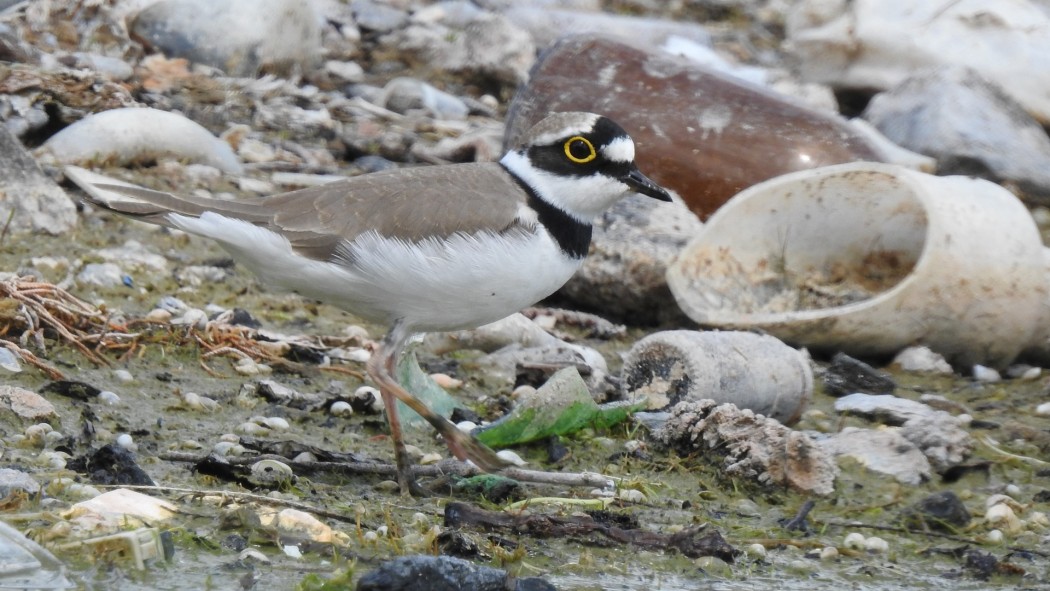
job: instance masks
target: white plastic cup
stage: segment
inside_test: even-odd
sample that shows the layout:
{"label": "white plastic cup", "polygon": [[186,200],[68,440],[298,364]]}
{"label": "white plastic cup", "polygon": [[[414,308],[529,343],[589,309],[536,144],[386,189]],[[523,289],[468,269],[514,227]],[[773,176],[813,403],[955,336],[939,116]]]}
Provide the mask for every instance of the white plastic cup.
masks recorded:
{"label": "white plastic cup", "polygon": [[679,402],[712,399],[719,403],[732,403],[742,409],[748,409],[787,424],[797,422],[813,394],[813,376],[808,355],[790,347],[772,336],[736,331],[702,331],[674,330],[655,333],[638,341],[627,354],[621,376],[625,397],[630,400],[649,399],[649,410],[664,409]]}
{"label": "white plastic cup", "polygon": [[1030,212],[1013,194],[992,182],[960,176],[939,177],[887,164],[861,162],[819,168],[777,177],[740,192],[716,213],[668,269],[668,283],[682,310],[702,326],[766,331],[792,344],[828,353],[842,351],[855,356],[891,355],[910,345],[925,344],[961,368],[977,364],[1004,367],[1030,346],[1047,346],[1048,259]]}

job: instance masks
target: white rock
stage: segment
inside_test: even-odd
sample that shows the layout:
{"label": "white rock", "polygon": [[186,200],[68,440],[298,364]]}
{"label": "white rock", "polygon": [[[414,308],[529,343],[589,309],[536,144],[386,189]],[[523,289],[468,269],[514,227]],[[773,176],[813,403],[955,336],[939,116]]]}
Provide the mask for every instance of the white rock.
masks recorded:
{"label": "white rock", "polygon": [[998,370],[978,364],[973,366],[973,376],[976,381],[987,383],[994,383],[1003,380]]}
{"label": "white rock", "polygon": [[118,435],[115,441],[117,445],[118,445],[130,451],[137,451],[137,446],[134,441],[132,435],[125,433],[121,433],[123,434]]}
{"label": "white rock", "polygon": [[1023,525],[1012,508],[1007,503],[1000,503],[992,506],[986,510],[985,519],[988,524],[1007,533],[1014,534],[1019,532],[1023,529]]}
{"label": "white rock", "polygon": [[911,372],[924,373],[953,374],[952,366],[939,354],[924,346],[907,347],[896,355],[892,363],[898,365],[902,370]]}
{"label": "white rock", "polygon": [[465,420],[456,424],[456,427],[461,431],[467,433],[471,433],[478,426],[474,421]]}
{"label": "white rock", "polygon": [[290,429],[290,423],[285,419],[281,417],[267,417],[262,420],[262,424],[267,427],[276,431],[285,431]]}
{"label": "white rock", "polygon": [[865,548],[868,552],[875,553],[884,553],[888,551],[890,545],[884,539],[877,537],[870,537],[865,540]]}
{"label": "white rock", "polygon": [[745,548],[745,552],[750,556],[757,558],[763,558],[767,555],[767,551],[764,545],[757,543],[753,543]]}
{"label": "white rock", "polygon": [[107,110],[87,116],[50,137],[40,148],[54,155],[58,161],[69,164],[96,161],[106,161],[112,164],[130,164],[147,158],[154,159],[161,155],[209,164],[227,173],[238,174],[243,173],[243,167],[229,145],[217,138],[202,126],[178,113],[149,108],[129,108]]}
{"label": "white rock", "polygon": [[134,377],[131,372],[125,369],[118,369],[113,372],[113,377],[122,383],[127,383],[133,381]]}
{"label": "white rock", "polygon": [[857,532],[852,532],[845,537],[843,544],[844,547],[848,549],[861,550],[865,548],[865,536]]}
{"label": "white rock", "polygon": [[334,416],[341,417],[348,417],[352,416],[354,412],[352,406],[346,401],[339,400],[331,404],[329,408],[329,413]]}
{"label": "white rock", "polygon": [[101,391],[97,397],[100,402],[104,404],[112,406],[119,404],[121,400],[119,396],[115,393],[111,391]]}
{"label": "white rock", "polygon": [[832,560],[837,559],[840,555],[837,549],[833,546],[828,546],[821,549],[819,556],[820,560]]}
{"label": "white rock", "polygon": [[523,459],[515,452],[508,449],[497,451],[497,456],[509,463],[515,466],[521,467],[527,465],[527,462]]}

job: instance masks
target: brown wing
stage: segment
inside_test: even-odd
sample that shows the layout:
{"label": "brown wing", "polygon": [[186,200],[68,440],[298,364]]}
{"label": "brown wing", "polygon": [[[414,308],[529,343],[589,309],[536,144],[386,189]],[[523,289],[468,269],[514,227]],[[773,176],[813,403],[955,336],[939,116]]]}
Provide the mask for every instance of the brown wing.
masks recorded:
{"label": "brown wing", "polygon": [[166,214],[173,213],[195,216],[211,211],[266,227],[285,236],[299,254],[320,260],[328,260],[342,241],[351,241],[363,232],[373,229],[386,236],[413,242],[428,236],[444,237],[458,232],[475,233],[484,229],[502,231],[514,226],[519,205],[525,201],[525,193],[510,175],[497,163],[471,163],[400,169],[375,173],[269,197],[231,201],[187,196],[108,185],[98,187],[132,197],[138,201],[92,201],[105,208],[150,222],[167,225]]}

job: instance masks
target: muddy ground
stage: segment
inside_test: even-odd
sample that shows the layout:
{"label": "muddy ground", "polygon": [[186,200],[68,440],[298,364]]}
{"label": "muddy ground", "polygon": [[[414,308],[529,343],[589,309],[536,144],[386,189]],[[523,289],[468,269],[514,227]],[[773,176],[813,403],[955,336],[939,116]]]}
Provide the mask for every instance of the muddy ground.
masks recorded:
{"label": "muddy ground", "polygon": [[[142,572],[124,562],[73,550],[58,553],[83,589],[311,589],[333,576],[345,584],[393,555],[449,551],[450,538],[473,562],[500,567],[520,576],[542,576],[561,589],[747,589],[936,588],[981,589],[996,585],[1034,589],[1050,584],[1048,533],[1033,520],[998,543],[982,543],[991,527],[983,522],[985,498],[1012,489],[1022,520],[1046,509],[1050,480],[1048,420],[1033,411],[1045,399],[1050,378],[981,384],[967,378],[929,378],[892,371],[901,397],[942,394],[974,415],[973,434],[1025,459],[1010,458],[982,444],[965,464],[976,467],[950,483],[940,478],[918,486],[906,486],[847,462],[832,497],[815,500],[806,531],[787,531],[782,523],[796,514],[807,499],[799,494],[722,476],[715,456],[676,457],[649,445],[640,453],[622,453],[627,440],[647,441],[644,430],[631,422],[605,431],[588,431],[562,440],[570,455],[551,465],[544,444],[516,449],[536,469],[596,471],[619,478],[620,487],[644,492],[641,502],[615,501],[607,509],[618,520],[668,535],[698,524],[717,531],[740,553],[731,564],[711,557],[691,558],[674,551],[626,546],[600,535],[548,537],[461,527],[455,536],[437,536],[445,505],[456,499],[498,510],[501,505],[462,490],[421,499],[401,497],[384,476],[305,473],[275,496],[311,510],[346,538],[346,545],[305,545],[302,557],[286,556],[271,531],[201,497],[209,492],[268,493],[193,472],[190,464],[162,459],[167,454],[200,455],[252,416],[284,416],[292,429],[258,437],[268,440],[287,440],[384,461],[393,459],[384,423],[380,415],[342,418],[265,403],[247,409],[236,401],[244,383],[270,378],[303,393],[324,393],[335,379],[351,392],[361,380],[307,363],[297,371],[250,378],[235,373],[232,358],[212,357],[202,367],[201,350],[181,329],[154,326],[126,360],[117,350],[105,353],[109,367],[95,365],[70,346],[50,340],[42,358],[69,377],[118,394],[118,405],[47,395],[60,416],[53,426],[68,437],[62,443],[78,456],[129,432],[138,446],[137,462],[160,487],[148,493],[174,502],[183,513],[161,528],[172,533],[175,554],[170,562],[154,561]],[[132,285],[108,289],[71,287],[72,294],[133,319],[145,316],[162,296],[175,295],[196,308],[212,304],[245,309],[267,329],[293,334],[340,334],[357,320],[342,311],[267,291],[242,269],[234,267],[227,280],[182,291],[169,274],[135,273]],[[92,261],[98,249],[136,240],[171,260],[173,271],[187,265],[225,263],[225,254],[210,243],[95,213],[72,236],[7,238],[0,253],[0,269],[24,268],[33,257],[56,256]],[[902,516],[907,508],[928,495],[948,489],[960,495],[974,518],[969,527],[949,533],[910,531]],[[493,391],[469,370],[469,351],[440,359],[422,355],[421,364],[465,380],[457,399],[491,420],[505,391]],[[43,483],[62,475],[85,481],[84,475],[34,464],[38,451],[12,441],[25,426],[4,414],[0,466],[21,468]],[[44,512],[23,525],[42,533],[59,521],[54,512],[79,499],[54,486],[46,492],[56,500],[24,499],[6,513]],[[818,390],[799,429],[838,430],[849,425],[870,426],[864,419],[837,416],[818,379]],[[602,351],[616,372],[620,354],[648,331],[632,328],[624,337],[599,343],[576,331],[575,338]],[[4,373],[1,381],[39,392],[50,380],[40,371],[24,364],[22,373]],[[888,551],[871,552],[846,548],[844,538],[852,531],[886,540]],[[590,498],[589,491],[524,485],[522,496]],[[218,400],[219,410],[208,413],[185,408],[179,395],[192,391]],[[410,441],[426,452],[448,453],[428,429],[411,432]],[[533,511],[568,515],[581,508],[544,506]],[[113,376],[116,369],[126,369],[135,379],[123,384]],[[262,559],[240,556],[243,546],[260,550]],[[66,271],[44,272],[46,280],[61,281]],[[365,326],[373,339],[381,336],[382,327]],[[760,557],[753,543],[767,549]]]}

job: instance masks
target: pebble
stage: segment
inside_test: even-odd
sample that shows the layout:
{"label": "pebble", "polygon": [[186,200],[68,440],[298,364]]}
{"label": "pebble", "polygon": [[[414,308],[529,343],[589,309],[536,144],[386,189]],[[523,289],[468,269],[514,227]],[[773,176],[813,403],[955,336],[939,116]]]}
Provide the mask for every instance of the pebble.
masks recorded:
{"label": "pebble", "polygon": [[26,427],[23,433],[30,444],[38,446],[43,446],[45,442],[45,436],[49,433],[53,431],[53,427],[49,424],[45,423],[39,423]]}
{"label": "pebble", "polygon": [[477,423],[468,420],[464,420],[456,424],[456,426],[459,430],[469,434],[478,427]]}
{"label": "pebble", "polygon": [[972,372],[975,380],[979,382],[988,383],[994,383],[1003,380],[998,370],[978,364],[973,366]]}
{"label": "pebble", "polygon": [[907,347],[895,356],[892,363],[899,366],[904,371],[921,373],[952,374],[954,370],[944,357],[925,346]]}
{"label": "pebble", "polygon": [[1004,535],[1002,531],[998,529],[992,529],[985,534],[983,538],[985,542],[993,544],[998,544],[1004,542]]}
{"label": "pebble", "polygon": [[119,404],[121,399],[116,393],[107,390],[99,392],[97,399],[102,403],[110,406]]}
{"label": "pebble", "polygon": [[123,434],[118,435],[115,441],[117,445],[118,445],[130,451],[137,451],[137,445],[134,441],[132,435],[125,433],[121,433]]}
{"label": "pebble", "polygon": [[285,419],[281,417],[266,417],[262,419],[261,424],[276,431],[286,431],[290,429],[290,423]]}
{"label": "pebble", "polygon": [[118,381],[122,383],[128,383],[134,381],[134,377],[132,373],[125,369],[118,369],[113,372],[114,378]]}
{"label": "pebble", "polygon": [[848,549],[859,550],[863,550],[865,547],[865,536],[857,532],[852,532],[845,537],[843,544],[844,547]]}
{"label": "pebble", "polygon": [[428,376],[441,387],[445,389],[458,389],[463,385],[464,381],[442,373],[435,373]]}
{"label": "pebble", "polygon": [[348,417],[352,416],[354,412],[351,404],[345,401],[340,400],[331,404],[329,408],[329,413],[334,416],[341,417]]}
{"label": "pebble", "polygon": [[86,265],[76,276],[77,283],[84,286],[93,286],[105,288],[112,288],[124,285],[125,272],[117,265],[112,263],[91,263]]}
{"label": "pebble", "polygon": [[521,467],[527,465],[527,462],[515,452],[508,449],[497,451],[497,456],[498,456],[505,461],[515,466]]}
{"label": "pebble", "polygon": [[182,396],[182,401],[184,405],[190,409],[206,412],[213,412],[219,410],[219,403],[213,399],[201,395],[193,392],[185,392]]}
{"label": "pebble", "polygon": [[864,542],[865,549],[871,553],[884,553],[888,551],[890,545],[885,540],[879,537],[869,537]]}
{"label": "pebble", "polygon": [[15,353],[9,349],[5,348],[0,348],[0,367],[8,371],[15,373],[21,372],[20,357]]}
{"label": "pebble", "polygon": [[167,324],[171,322],[172,318],[172,313],[166,309],[156,308],[146,314],[144,318],[147,322],[163,324]]}
{"label": "pebble", "polygon": [[291,481],[295,478],[294,471],[286,464],[282,462],[270,459],[265,459],[255,463],[251,467],[252,480],[256,483],[261,484],[273,485]]}
{"label": "pebble", "polygon": [[819,555],[820,560],[832,560],[837,559],[840,555],[837,549],[833,546],[828,546],[821,549]]}
{"label": "pebble", "polygon": [[419,464],[424,465],[436,464],[436,463],[440,462],[443,458],[442,454],[435,452],[430,452],[423,455],[419,460]]}
{"label": "pebble", "polygon": [[1005,530],[1006,533],[1015,534],[1019,532],[1023,529],[1023,525],[1012,508],[1007,503],[999,503],[988,508],[985,514],[985,519],[989,525],[1001,530]]}
{"label": "pebble", "polygon": [[618,498],[626,502],[633,503],[643,503],[647,501],[646,495],[640,491],[635,489],[621,489],[617,495]]}
{"label": "pebble", "polygon": [[757,543],[753,543],[746,547],[745,552],[750,556],[757,558],[765,558],[767,554],[767,551],[764,545]]}
{"label": "pebble", "polygon": [[1050,415],[1050,402],[1045,402],[1038,405],[1035,410],[1036,414],[1043,416]]}

